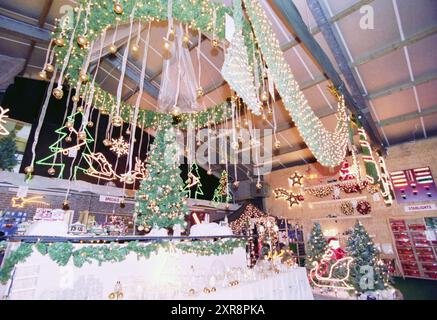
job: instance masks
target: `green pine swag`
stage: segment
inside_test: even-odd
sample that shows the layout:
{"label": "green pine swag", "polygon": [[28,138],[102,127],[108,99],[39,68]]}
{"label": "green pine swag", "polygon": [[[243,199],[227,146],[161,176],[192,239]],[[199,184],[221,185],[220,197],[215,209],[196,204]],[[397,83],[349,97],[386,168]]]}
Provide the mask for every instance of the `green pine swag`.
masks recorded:
{"label": "green pine swag", "polygon": [[[200,256],[231,254],[237,248],[246,247],[246,239],[223,239],[212,242],[210,241],[198,241],[173,243],[169,241],[155,242],[141,244],[137,241],[130,242],[126,245],[121,245],[117,243],[83,246],[76,250],[71,242],[59,242],[51,244],[40,242],[35,244],[23,243],[5,259],[3,266],[0,270],[0,281],[3,285],[10,279],[12,271],[17,263],[24,262],[32,253],[35,248],[41,255],[46,255],[60,266],[65,266],[72,258],[74,266],[80,268],[86,263],[96,262],[100,265],[104,262],[110,262],[112,263],[124,261],[129,253],[136,253],[139,260],[142,257],[148,259],[152,253],[157,253],[159,249],[169,250],[173,248],[182,251],[182,253],[193,253]],[[4,247],[4,243],[0,243],[0,247]]]}

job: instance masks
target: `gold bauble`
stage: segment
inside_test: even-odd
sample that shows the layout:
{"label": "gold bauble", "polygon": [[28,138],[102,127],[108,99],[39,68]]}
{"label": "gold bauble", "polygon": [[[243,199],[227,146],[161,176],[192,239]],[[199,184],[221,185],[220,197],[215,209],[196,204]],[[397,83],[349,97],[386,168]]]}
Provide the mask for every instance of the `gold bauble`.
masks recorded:
{"label": "gold bauble", "polygon": [[49,168],[48,170],[48,174],[52,176],[55,175],[56,172],[54,168]]}
{"label": "gold bauble", "polygon": [[79,78],[81,82],[85,82],[88,81],[88,76],[86,72],[86,71],[81,70],[79,74]]}
{"label": "gold bauble", "polygon": [[166,39],[164,39],[164,41],[163,48],[168,51],[169,51],[171,47],[171,43]]}
{"label": "gold bauble", "polygon": [[238,150],[239,148],[239,143],[235,141],[233,142],[232,142],[231,146],[233,150]]}
{"label": "gold bauble", "polygon": [[261,95],[261,101],[263,102],[267,102],[269,98],[268,95],[268,93],[264,91],[263,91]]}
{"label": "gold bauble", "polygon": [[81,140],[85,140],[87,136],[86,133],[87,132],[82,132],[84,131],[80,132],[77,134],[78,139]]}
{"label": "gold bauble", "polygon": [[94,125],[95,124],[91,121],[88,121],[87,126],[87,127],[92,128]]}
{"label": "gold bauble", "polygon": [[226,204],[225,207],[226,210],[230,209],[230,204]]}
{"label": "gold bauble", "polygon": [[45,79],[47,78],[47,74],[45,70],[43,70],[39,72],[38,75],[41,79]]}
{"label": "gold bauble", "polygon": [[69,136],[68,135],[65,139],[66,142],[70,143],[72,140],[73,139]]}
{"label": "gold bauble", "polygon": [[104,146],[108,147],[109,146],[113,145],[112,144],[111,140],[107,139],[104,139],[103,142]]}
{"label": "gold bauble", "polygon": [[76,103],[79,102],[80,98],[80,97],[76,95],[72,97],[72,101]]}
{"label": "gold bauble", "polygon": [[256,185],[256,187],[258,190],[262,189],[262,184],[258,182]]}
{"label": "gold bauble", "polygon": [[135,43],[132,47],[132,51],[134,52],[138,52],[139,50],[139,46],[136,44]]}
{"label": "gold bauble", "polygon": [[77,43],[80,44],[78,45],[82,47],[86,46],[86,45],[88,42],[87,38],[83,35],[79,35],[77,38]]}
{"label": "gold bauble", "polygon": [[198,87],[196,90],[196,94],[198,98],[203,96],[205,93],[203,88],[202,87]]}
{"label": "gold bauble", "polygon": [[174,106],[172,110],[171,109],[171,113],[173,116],[177,116],[179,115],[181,111],[179,107],[178,106]]}
{"label": "gold bauble", "polygon": [[124,10],[123,9],[123,5],[119,2],[118,1],[114,4],[113,9],[113,11],[117,14],[122,14]]}
{"label": "gold bauble", "polygon": [[63,97],[63,92],[62,87],[58,87],[53,90],[53,95],[56,99],[61,100]]}
{"label": "gold bauble", "polygon": [[208,169],[207,172],[208,175],[212,175],[212,170],[210,169]]}
{"label": "gold bauble", "polygon": [[69,128],[73,127],[74,123],[73,125],[73,122],[69,121],[68,120],[65,124],[66,127]]}
{"label": "gold bauble", "polygon": [[51,73],[54,71],[54,66],[51,64],[46,64],[45,67],[46,70]]}
{"label": "gold bauble", "polygon": [[279,142],[278,140],[274,142],[274,147],[275,149],[279,149],[281,145],[280,140]]}
{"label": "gold bauble", "polygon": [[218,40],[215,38],[213,40],[212,38],[211,44],[213,48],[217,48],[219,44]]}
{"label": "gold bauble", "polygon": [[126,175],[124,180],[126,183],[127,184],[133,184],[135,181],[134,177],[130,174],[129,174],[127,175]]}
{"label": "gold bauble", "polygon": [[120,127],[123,123],[123,119],[118,115],[114,115],[111,121],[111,122],[114,127]]}
{"label": "gold bauble", "polygon": [[184,34],[183,38],[182,39],[184,45],[187,46],[189,43],[190,39],[188,34]]}
{"label": "gold bauble", "polygon": [[84,111],[83,107],[81,106],[77,107],[77,110],[76,111],[80,113],[83,113]]}
{"label": "gold bauble", "polygon": [[216,288],[214,287],[213,287],[209,290],[212,292],[216,292]]}
{"label": "gold bauble", "polygon": [[65,45],[65,40],[62,38],[59,38],[55,39],[55,44],[60,47],[66,46]]}
{"label": "gold bauble", "polygon": [[114,44],[111,44],[108,49],[108,50],[111,54],[115,54],[116,53],[118,49],[117,48]]}
{"label": "gold bauble", "polygon": [[140,231],[143,231],[145,229],[143,225],[141,225],[136,228]]}
{"label": "gold bauble", "polygon": [[68,200],[64,200],[62,204],[62,209],[64,210],[68,210],[70,209]]}
{"label": "gold bauble", "polygon": [[239,181],[235,181],[233,184],[234,188],[237,189],[239,187],[240,183]]}
{"label": "gold bauble", "polygon": [[34,170],[33,166],[29,166],[25,167],[24,171],[26,174],[30,174],[34,172]]}

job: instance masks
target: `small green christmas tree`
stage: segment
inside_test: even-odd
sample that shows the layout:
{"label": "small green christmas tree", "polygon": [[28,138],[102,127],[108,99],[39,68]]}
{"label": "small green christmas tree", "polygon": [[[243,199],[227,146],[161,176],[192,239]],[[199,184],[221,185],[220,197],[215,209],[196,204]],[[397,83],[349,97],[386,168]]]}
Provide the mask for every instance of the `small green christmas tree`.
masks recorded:
{"label": "small green christmas tree", "polygon": [[356,291],[361,292],[387,289],[390,278],[386,267],[379,258],[379,253],[372,240],[362,224],[358,220],[347,242],[347,249],[348,255],[354,259],[351,265],[350,280],[351,285],[355,287]]}
{"label": "small green christmas tree", "polygon": [[186,191],[187,189],[189,195],[187,196],[192,199],[192,188],[195,188],[194,193],[194,199],[198,199],[199,194],[200,195],[204,195],[204,193],[202,189],[202,184],[200,179],[199,168],[196,162],[193,162],[190,169],[188,173],[188,178],[186,182]]}
{"label": "small green christmas tree", "polygon": [[306,266],[308,270],[314,267],[313,262],[321,262],[322,257],[328,249],[328,244],[322,232],[321,227],[319,223],[315,223],[311,231],[310,237],[307,244],[306,253]]}
{"label": "small green christmas tree", "polygon": [[186,226],[185,217],[189,212],[186,202],[187,193],[184,189],[184,183],[180,175],[181,171],[179,167],[175,131],[168,125],[159,129],[148,155],[146,169],[148,173],[147,177],[142,182],[139,190],[136,195],[136,212],[137,216],[136,223],[140,230],[147,230],[154,227],[167,228],[172,227],[177,224],[181,225],[182,227]]}
{"label": "small green christmas tree", "polygon": [[215,189],[213,198],[212,202],[216,204],[221,203],[228,203],[232,200],[232,196],[229,189],[228,175],[226,170],[225,170],[221,172],[221,177],[219,182],[219,186]]}
{"label": "small green christmas tree", "polygon": [[12,132],[10,134],[0,140],[0,170],[6,170],[10,171],[17,165],[16,152],[17,152],[15,138],[15,134],[16,133]]}

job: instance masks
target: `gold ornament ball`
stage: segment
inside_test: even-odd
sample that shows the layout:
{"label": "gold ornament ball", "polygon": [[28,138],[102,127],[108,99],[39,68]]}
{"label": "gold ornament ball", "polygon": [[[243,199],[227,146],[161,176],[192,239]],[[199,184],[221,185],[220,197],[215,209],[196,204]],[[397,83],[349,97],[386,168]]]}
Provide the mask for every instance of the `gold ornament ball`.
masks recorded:
{"label": "gold ornament ball", "polygon": [[86,72],[87,71],[82,71],[84,70],[80,71],[79,78],[81,82],[85,82],[88,81],[88,76]]}
{"label": "gold ornament ball", "polygon": [[120,115],[115,115],[112,119],[112,121],[111,121],[113,126],[115,127],[119,127],[123,124],[123,120]]}
{"label": "gold ornament ball", "polygon": [[144,226],[141,225],[136,228],[140,231],[143,231],[145,229]]}
{"label": "gold ornament ball", "polygon": [[218,40],[215,38],[213,40],[212,38],[211,44],[213,48],[217,48],[219,44]]}
{"label": "gold ornament ball", "polygon": [[82,113],[84,112],[84,110],[82,106],[80,106],[77,108],[77,112]]}
{"label": "gold ornament ball", "polygon": [[61,100],[63,97],[63,92],[62,87],[58,87],[53,90],[53,95],[56,99]]}
{"label": "gold ornament ball", "polygon": [[108,139],[104,139],[103,142],[104,146],[108,146],[107,147],[112,145],[112,142]]}
{"label": "gold ornament ball", "polygon": [[188,45],[190,39],[188,35],[186,34],[185,33],[182,40],[183,42],[183,44]]}
{"label": "gold ornament ball", "polygon": [[208,169],[207,173],[208,175],[212,175],[212,170],[210,169]]}
{"label": "gold ornament ball", "polygon": [[133,184],[135,180],[133,176],[130,174],[129,174],[125,176],[125,180],[126,184]]}
{"label": "gold ornament ball", "polygon": [[204,94],[204,89],[201,87],[200,87],[196,89],[196,93],[198,98],[203,96]]}
{"label": "gold ornament ball", "polygon": [[114,4],[113,9],[116,14],[122,14],[124,10],[123,9],[123,5],[119,2],[118,1]]}
{"label": "gold ornament ball", "polygon": [[52,176],[56,173],[56,172],[54,168],[49,168],[48,170],[48,174]]}
{"label": "gold ornament ball", "polygon": [[115,54],[117,51],[117,47],[113,44],[111,44],[108,49],[111,54]]}
{"label": "gold ornament ball", "polygon": [[33,166],[29,166],[25,167],[24,171],[26,174],[30,174],[34,172],[34,170]]}
{"label": "gold ornament ball", "polygon": [[281,145],[280,141],[275,141],[274,143],[274,147],[275,149],[279,149]]}
{"label": "gold ornament ball", "polygon": [[179,115],[181,111],[179,107],[178,106],[174,106],[172,110],[171,109],[171,113],[173,116],[177,116]]}
{"label": "gold ornament ball", "polygon": [[231,143],[233,144],[231,145],[234,150],[238,150],[239,146],[239,143],[235,141]]}
{"label": "gold ornament ball", "polygon": [[70,121],[67,121],[65,124],[66,127],[68,128],[72,128],[74,124]]}
{"label": "gold ornament ball", "polygon": [[43,70],[39,72],[38,75],[41,79],[45,79],[47,78],[47,74],[45,70]]}
{"label": "gold ornament ball", "polygon": [[262,189],[262,184],[258,182],[256,185],[256,187],[258,190]]}
{"label": "gold ornament ball", "polygon": [[267,102],[268,100],[268,96],[267,92],[263,91],[261,95],[261,101],[263,102]]}
{"label": "gold ornament ball", "polygon": [[60,47],[66,46],[65,45],[65,40],[62,38],[59,38],[55,39],[55,44]]}
{"label": "gold ornament ball", "polygon": [[235,181],[233,184],[234,188],[237,189],[239,187],[240,183],[239,181]]}
{"label": "gold ornament ball", "polygon": [[82,132],[84,131],[80,132],[77,134],[79,140],[85,140],[86,138],[86,132]]}
{"label": "gold ornament ball", "polygon": [[73,139],[69,136],[68,135],[65,139],[66,142],[70,143],[72,140]]}
{"label": "gold ornament ball", "polygon": [[72,97],[72,101],[75,103],[79,102],[80,99],[79,96],[76,95]]}
{"label": "gold ornament ball", "polygon": [[45,67],[46,70],[51,73],[54,71],[54,66],[51,64],[46,64]]}
{"label": "gold ornament ball", "polygon": [[134,52],[138,52],[139,50],[139,46],[136,44],[135,43],[132,47],[132,51]]}
{"label": "gold ornament ball", "polygon": [[166,39],[164,39],[164,43],[163,46],[165,50],[169,51],[171,47],[171,43]]}
{"label": "gold ornament ball", "polygon": [[77,38],[77,43],[80,44],[78,45],[82,47],[86,46],[86,45],[88,41],[86,37],[82,35],[79,35]]}
{"label": "gold ornament ball", "polygon": [[91,121],[88,121],[87,126],[87,127],[92,128],[94,125],[95,124]]}
{"label": "gold ornament ball", "polygon": [[226,210],[230,209],[230,204],[226,204],[225,207]]}

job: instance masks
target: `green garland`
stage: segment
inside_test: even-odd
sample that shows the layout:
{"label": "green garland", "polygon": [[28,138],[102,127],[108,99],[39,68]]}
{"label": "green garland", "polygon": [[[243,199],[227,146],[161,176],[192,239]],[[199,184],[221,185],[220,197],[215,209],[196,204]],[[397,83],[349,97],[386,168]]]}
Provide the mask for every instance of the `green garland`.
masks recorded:
{"label": "green garland", "polygon": [[130,253],[136,253],[138,260],[142,257],[148,259],[152,253],[156,253],[161,249],[168,251],[174,249],[180,250],[183,253],[193,253],[200,256],[231,254],[237,248],[246,246],[246,239],[223,239],[212,242],[206,240],[198,241],[173,243],[170,241],[154,242],[141,244],[137,241],[130,242],[126,245],[121,245],[117,243],[83,246],[76,250],[71,242],[59,242],[51,244],[40,242],[33,245],[28,243],[23,243],[5,259],[3,267],[0,270],[0,282],[4,284],[10,279],[12,270],[17,263],[25,261],[33,252],[34,248],[43,255],[47,255],[60,266],[66,266],[72,257],[74,266],[80,268],[86,263],[97,262],[99,266],[104,262],[110,262],[112,263],[124,261]]}

